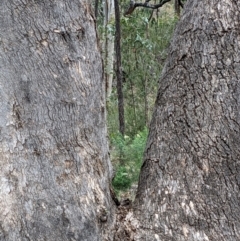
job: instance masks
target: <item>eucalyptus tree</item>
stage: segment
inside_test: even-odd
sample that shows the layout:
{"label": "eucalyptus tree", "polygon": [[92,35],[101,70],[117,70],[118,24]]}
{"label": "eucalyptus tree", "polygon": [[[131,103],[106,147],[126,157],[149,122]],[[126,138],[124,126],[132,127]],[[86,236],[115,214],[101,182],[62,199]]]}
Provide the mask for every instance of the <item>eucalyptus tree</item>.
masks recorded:
{"label": "eucalyptus tree", "polygon": [[0,240],[4,241],[49,240],[47,241],[86,240],[93,241],[111,239],[111,234],[110,230],[114,220],[114,206],[111,199],[109,186],[112,171],[108,156],[108,145],[106,137],[105,102],[105,84],[102,78],[103,74],[102,63],[97,41],[93,14],[87,0],[62,0],[54,1],[44,0],[40,1],[26,0],[2,0],[0,6],[0,98],[1,102],[0,111],[0,181]]}
{"label": "eucalyptus tree", "polygon": [[[20,240],[90,240],[114,240],[127,240],[131,238],[136,240],[189,241],[231,240],[236,241],[240,239],[240,211],[239,207],[240,163],[240,67],[239,63],[240,41],[239,29],[240,3],[235,0],[189,0],[176,30],[169,50],[169,54],[161,78],[138,188],[136,199],[133,204],[134,212],[115,222],[115,207],[112,201],[109,187],[112,171],[108,156],[105,116],[105,84],[102,78],[102,63],[97,44],[93,15],[88,1],[68,0],[49,1],[17,0],[2,0],[0,7],[0,100],[0,150],[1,154],[0,169],[0,239],[5,241]],[[113,224],[118,231],[114,234]]]}
{"label": "eucalyptus tree", "polygon": [[231,241],[240,240],[240,189],[240,82],[240,65],[239,61],[240,43],[239,21],[240,17],[240,2],[233,0],[202,0],[188,0],[183,14],[174,34],[167,59],[160,81],[158,93],[140,177],[137,196],[134,204],[135,214],[138,221],[139,240],[184,241],[208,241],[212,240]]}

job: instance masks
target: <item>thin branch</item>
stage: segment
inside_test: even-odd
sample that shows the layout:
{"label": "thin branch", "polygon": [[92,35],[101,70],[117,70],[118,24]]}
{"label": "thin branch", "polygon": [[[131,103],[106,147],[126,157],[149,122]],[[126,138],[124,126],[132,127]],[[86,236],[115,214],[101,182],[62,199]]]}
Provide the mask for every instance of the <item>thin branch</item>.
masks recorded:
{"label": "thin branch", "polygon": [[125,14],[125,16],[130,14],[136,9],[134,8],[141,7],[152,9],[157,9],[161,7],[166,3],[172,1],[170,0],[161,0],[159,4],[149,4],[150,0],[147,0],[143,3],[135,3],[134,0],[131,0],[130,3],[129,7],[125,13],[124,16]]}

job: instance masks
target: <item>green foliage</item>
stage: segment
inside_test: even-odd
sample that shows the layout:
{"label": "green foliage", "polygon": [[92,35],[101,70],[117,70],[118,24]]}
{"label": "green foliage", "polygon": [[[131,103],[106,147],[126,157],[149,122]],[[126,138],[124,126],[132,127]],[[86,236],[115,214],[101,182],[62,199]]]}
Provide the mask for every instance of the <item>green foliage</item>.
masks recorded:
{"label": "green foliage", "polygon": [[117,192],[121,190],[125,190],[130,187],[132,182],[131,183],[131,178],[129,176],[128,171],[125,166],[119,166],[118,170],[117,171],[116,175],[113,181],[113,183],[112,183],[114,188]]}
{"label": "green foliage", "polygon": [[[156,12],[155,12],[150,20],[151,11],[144,10],[135,10],[134,14],[127,18],[122,16],[121,20],[122,38],[121,46],[122,50],[122,67],[124,75],[123,92],[124,90],[124,100],[125,118],[126,134],[133,137],[140,130],[149,125],[158,87],[158,83],[165,59],[167,55],[167,49],[177,20],[174,14],[166,7],[165,13],[158,16]],[[110,134],[118,129],[117,94],[115,89],[113,87],[113,92],[111,97],[108,101],[108,125]]]}
{"label": "green foliage", "polygon": [[[111,96],[107,101],[108,132],[110,136],[111,144],[111,159],[116,170],[116,174],[113,183],[116,192],[125,191],[129,189],[133,183],[137,183],[142,161],[147,134],[147,126],[149,126],[158,87],[158,83],[165,59],[167,55],[167,51],[170,40],[177,21],[171,4],[167,4],[159,10],[152,12],[152,10],[141,8],[135,10],[133,14],[128,17],[124,17],[121,13],[121,46],[122,62],[125,121],[125,135],[124,139],[119,133],[118,110],[118,104],[115,77],[113,81],[113,91]],[[103,21],[102,8],[100,5],[98,23],[99,36],[105,37],[109,33],[114,37],[115,28],[112,22],[106,28],[103,28]],[[121,5],[122,13],[129,5],[129,1],[121,1]]]}
{"label": "green foliage", "polygon": [[132,184],[138,181],[139,174],[142,163],[142,159],[148,132],[146,127],[145,129],[137,134],[131,139],[128,135],[123,138],[120,134],[116,134],[111,137],[111,144],[112,150],[111,152],[112,156],[111,156],[114,166],[116,170],[116,174],[113,182],[113,186],[116,192],[122,191],[126,190],[131,187]]}
{"label": "green foliage", "polygon": [[122,66],[124,73],[124,84],[123,82],[126,133],[124,139],[118,132],[118,106],[116,89],[113,88],[113,92],[111,97],[108,101],[108,125],[111,142],[111,157],[116,170],[116,174],[113,183],[114,188],[117,193],[128,190],[132,184],[137,182],[142,162],[144,149],[147,136],[147,127],[149,124],[155,100],[160,76],[167,53],[167,49],[177,20],[169,4],[169,9],[166,7],[164,14],[159,14],[155,13],[149,21],[150,11],[143,10],[137,10],[128,18],[122,17],[121,21],[122,35]]}

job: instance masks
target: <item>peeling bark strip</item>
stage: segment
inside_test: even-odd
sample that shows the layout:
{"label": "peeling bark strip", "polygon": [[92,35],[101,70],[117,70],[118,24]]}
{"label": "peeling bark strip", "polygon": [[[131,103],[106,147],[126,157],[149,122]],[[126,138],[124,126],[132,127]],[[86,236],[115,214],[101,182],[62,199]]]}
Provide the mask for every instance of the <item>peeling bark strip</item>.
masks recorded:
{"label": "peeling bark strip", "polygon": [[61,0],[55,1],[43,0],[39,1],[27,0],[1,0],[0,9],[0,152],[0,241],[36,241],[45,240],[50,241],[81,240],[98,241],[107,239],[106,230],[113,224],[113,206],[108,188],[111,172],[111,166],[108,156],[108,147],[106,135],[104,84],[102,77],[102,63],[97,45],[94,23],[88,0]]}
{"label": "peeling bark strip", "polygon": [[182,241],[236,241],[240,240],[240,88],[240,1],[230,0],[189,0],[185,7],[183,16],[176,29],[161,80],[156,104],[145,154],[145,159],[140,177],[138,193],[135,203],[135,213],[141,224],[141,240]]}

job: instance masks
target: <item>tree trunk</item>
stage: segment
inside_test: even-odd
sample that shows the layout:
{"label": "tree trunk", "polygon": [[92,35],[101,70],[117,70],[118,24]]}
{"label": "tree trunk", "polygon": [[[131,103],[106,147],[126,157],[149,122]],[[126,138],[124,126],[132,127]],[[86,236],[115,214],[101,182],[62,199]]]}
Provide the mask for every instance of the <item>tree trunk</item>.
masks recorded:
{"label": "tree trunk", "polygon": [[103,35],[104,43],[104,48],[103,46],[104,52],[105,71],[106,91],[107,98],[109,98],[112,92],[112,87],[114,63],[114,33],[115,13],[114,0],[105,0],[103,1],[104,19],[104,37]]}
{"label": "tree trunk", "polygon": [[174,2],[174,6],[175,14],[179,17],[181,12],[180,7],[179,1],[181,0],[175,0]]}
{"label": "tree trunk", "polygon": [[203,0],[190,0],[186,3],[183,16],[177,27],[170,47],[169,56],[163,71],[152,121],[144,161],[141,172],[138,191],[135,203],[135,214],[139,221],[140,237],[136,240],[187,241],[236,241],[240,240],[240,147],[240,67],[239,63],[240,39],[239,25],[240,13],[240,2],[232,0]]}
{"label": "tree trunk", "polygon": [[108,145],[106,137],[105,98],[105,85],[103,80],[102,63],[97,44],[94,22],[88,0],[65,0],[51,1],[47,0],[37,1],[2,0],[0,6],[0,98],[1,102],[0,111],[0,150],[1,154],[0,173],[0,240],[13,241],[38,241],[45,240],[49,241],[82,240],[96,241],[110,239],[106,233],[114,221],[114,206],[110,197],[109,184],[112,171],[108,156]]}
{"label": "tree trunk", "polygon": [[118,0],[114,0],[115,8],[115,24],[116,28],[115,39],[115,43],[116,63],[116,68],[117,88],[118,104],[119,124],[119,130],[122,135],[123,136],[124,136],[125,128],[124,108],[123,86],[122,75],[121,55],[121,36],[120,17],[120,12]]}
{"label": "tree trunk", "polygon": [[95,7],[95,17],[97,20],[98,16],[98,10],[99,4],[99,0],[95,0],[94,9]]}

